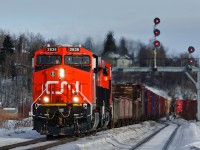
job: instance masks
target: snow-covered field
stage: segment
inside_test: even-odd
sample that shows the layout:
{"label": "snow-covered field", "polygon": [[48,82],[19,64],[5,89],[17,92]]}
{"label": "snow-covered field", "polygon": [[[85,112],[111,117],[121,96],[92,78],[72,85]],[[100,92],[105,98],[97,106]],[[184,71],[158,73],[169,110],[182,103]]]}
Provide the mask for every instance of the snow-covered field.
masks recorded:
{"label": "snow-covered field", "polygon": [[32,130],[32,126],[30,126],[30,124],[31,118],[28,118],[28,119],[16,121],[11,120],[7,121],[4,122],[4,123],[0,129],[0,147],[3,146],[7,145],[21,142],[42,137],[46,137],[44,136],[42,136],[36,132]]}
{"label": "snow-covered field", "polygon": [[[151,134],[165,125],[151,121],[147,121],[142,123],[114,129],[102,131],[95,134],[87,137],[81,138],[77,141],[51,148],[51,150],[65,150],[63,149],[76,150],[117,150],[121,149],[125,150],[129,149],[144,138]],[[200,149],[200,122],[188,122],[182,119],[177,119],[170,121],[166,122],[170,124],[176,123],[181,125],[176,135],[169,148],[169,149],[174,150],[183,150],[196,149]],[[7,121],[4,126],[5,128],[0,128],[0,146],[4,146],[10,144],[16,143],[29,140],[34,139],[41,137],[45,137],[39,134],[35,131],[32,130],[32,127],[20,127],[16,128],[16,121]]]}

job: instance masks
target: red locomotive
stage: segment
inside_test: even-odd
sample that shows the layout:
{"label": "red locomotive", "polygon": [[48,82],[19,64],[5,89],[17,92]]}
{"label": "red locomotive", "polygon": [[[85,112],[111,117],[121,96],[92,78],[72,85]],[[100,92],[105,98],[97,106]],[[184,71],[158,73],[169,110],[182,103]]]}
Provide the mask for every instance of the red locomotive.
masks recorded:
{"label": "red locomotive", "polygon": [[141,84],[122,84],[112,85],[111,80],[111,65],[90,51],[82,47],[66,46],[59,46],[55,47],[45,47],[35,52],[34,57],[33,89],[33,103],[31,107],[34,125],[33,123],[33,129],[40,133],[48,136],[57,135],[70,135],[88,132],[108,127],[117,127],[131,124],[150,119],[157,119],[164,116],[166,111],[166,99],[160,96]]}
{"label": "red locomotive", "polygon": [[42,134],[46,134],[47,136],[56,135],[69,135],[82,132],[81,133],[106,127],[109,124],[110,120],[112,104],[111,91],[111,67],[109,63],[104,61],[90,51],[82,47],[66,46],[58,46],[56,47],[45,47],[35,52],[34,57],[33,89],[33,102],[32,107],[33,125],[33,129]]}

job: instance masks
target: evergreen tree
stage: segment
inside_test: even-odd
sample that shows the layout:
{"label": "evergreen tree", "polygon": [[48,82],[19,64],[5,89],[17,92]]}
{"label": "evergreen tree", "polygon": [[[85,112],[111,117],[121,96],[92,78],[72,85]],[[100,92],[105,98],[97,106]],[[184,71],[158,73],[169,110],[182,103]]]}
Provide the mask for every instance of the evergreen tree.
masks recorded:
{"label": "evergreen tree", "polygon": [[86,38],[86,40],[84,44],[83,45],[85,48],[93,52],[94,52],[94,45],[92,41],[92,39],[93,38],[90,37]]}
{"label": "evergreen tree", "polygon": [[8,35],[6,35],[6,36],[3,43],[3,47],[9,49],[9,48],[13,48],[13,45],[11,41],[11,37]]}
{"label": "evergreen tree", "polygon": [[6,35],[6,36],[3,43],[3,48],[5,53],[13,53],[14,52],[13,49],[14,48],[13,44],[11,40],[11,37],[8,35]]}
{"label": "evergreen tree", "polygon": [[112,52],[116,53],[117,51],[117,47],[115,43],[115,40],[113,36],[113,32],[110,31],[107,35],[107,37],[104,43],[104,47],[103,54],[101,55],[103,55],[108,52]]}
{"label": "evergreen tree", "polygon": [[119,54],[123,56],[128,55],[128,49],[126,45],[126,41],[123,37],[120,41],[119,52]]}

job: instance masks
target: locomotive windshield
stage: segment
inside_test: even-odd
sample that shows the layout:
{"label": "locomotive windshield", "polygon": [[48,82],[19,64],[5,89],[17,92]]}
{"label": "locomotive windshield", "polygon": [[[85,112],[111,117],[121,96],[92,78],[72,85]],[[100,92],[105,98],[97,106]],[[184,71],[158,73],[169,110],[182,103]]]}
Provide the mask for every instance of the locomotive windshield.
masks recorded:
{"label": "locomotive windshield", "polygon": [[64,64],[75,65],[85,65],[90,64],[90,60],[89,56],[82,56],[78,55],[80,56],[76,56],[72,55],[74,56],[65,56],[64,62],[66,63]]}
{"label": "locomotive windshield", "polygon": [[37,56],[36,60],[36,64],[39,65],[54,65],[61,64],[62,56],[58,55],[40,55],[38,56]]}
{"label": "locomotive windshield", "polygon": [[90,66],[90,56],[78,55],[66,55],[64,58],[64,62],[65,64],[75,68],[89,72],[90,72],[91,67]]}

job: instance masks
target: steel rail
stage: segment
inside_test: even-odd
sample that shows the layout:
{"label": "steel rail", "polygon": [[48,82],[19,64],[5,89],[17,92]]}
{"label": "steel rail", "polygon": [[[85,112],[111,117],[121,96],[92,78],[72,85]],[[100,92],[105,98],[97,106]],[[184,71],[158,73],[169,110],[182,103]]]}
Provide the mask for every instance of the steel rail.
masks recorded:
{"label": "steel rail", "polygon": [[147,137],[142,140],[132,147],[130,150],[134,150],[142,145],[151,139],[156,135],[162,130],[168,126],[170,125],[166,124],[165,125],[165,126],[161,128]]}
{"label": "steel rail", "polygon": [[13,144],[0,147],[0,150],[6,150],[18,147],[26,146],[32,144],[36,144],[36,143],[48,141],[46,137],[45,138],[41,138],[27,141]]}
{"label": "steel rail", "polygon": [[165,144],[162,150],[167,150],[169,146],[173,140],[175,136],[178,129],[179,129],[180,125],[177,126],[177,127],[171,135],[167,142]]}

